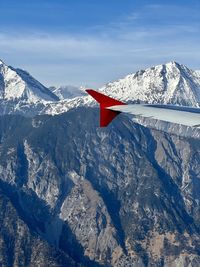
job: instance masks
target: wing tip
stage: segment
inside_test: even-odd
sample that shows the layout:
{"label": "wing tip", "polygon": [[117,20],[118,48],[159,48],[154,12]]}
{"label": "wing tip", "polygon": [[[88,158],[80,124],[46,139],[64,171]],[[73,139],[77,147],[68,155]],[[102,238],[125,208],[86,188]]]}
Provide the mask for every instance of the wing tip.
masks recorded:
{"label": "wing tip", "polygon": [[126,105],[126,104],[120,101],[105,95],[92,89],[86,89],[86,92],[94,98],[100,105],[100,127],[106,127],[120,112],[107,109],[109,107],[119,105]]}

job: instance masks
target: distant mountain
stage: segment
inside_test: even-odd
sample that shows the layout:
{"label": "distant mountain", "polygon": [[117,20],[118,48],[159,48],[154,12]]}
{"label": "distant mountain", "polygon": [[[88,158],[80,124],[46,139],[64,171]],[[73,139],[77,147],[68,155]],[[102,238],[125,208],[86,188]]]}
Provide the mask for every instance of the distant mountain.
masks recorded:
{"label": "distant mountain", "polygon": [[[117,81],[110,83],[99,89],[103,93],[126,102],[135,103],[151,103],[174,104],[198,107],[200,106],[200,72],[191,70],[185,66],[174,62],[169,62],[169,63],[142,70],[137,72]],[[72,108],[80,106],[97,106],[96,102],[89,96],[76,96],[78,97],[63,100],[62,102],[52,103],[47,104],[44,112],[50,114],[57,114],[65,112]]]}
{"label": "distant mountain", "polygon": [[[142,70],[129,75],[124,78],[106,85],[98,90],[106,94],[121,100],[134,103],[142,102],[149,103],[165,103],[184,105],[188,105],[196,107],[200,107],[200,72],[189,69],[187,67],[176,62],[169,62],[169,63]],[[89,96],[85,95],[83,88],[79,88],[72,86],[51,87],[48,89],[36,80],[29,74],[25,71],[11,67],[0,61],[0,101],[1,103],[0,112],[4,114],[20,113],[29,116],[33,116],[37,114],[59,114],[67,111],[70,109],[81,106],[93,106],[97,105],[93,99]]]}
{"label": "distant mountain", "polygon": [[194,71],[176,62],[169,62],[169,63],[149,68],[145,70],[141,70],[133,74],[129,75],[124,78],[112,83],[107,84],[105,87],[101,88],[101,91],[126,101],[142,101],[148,103],[153,103],[174,104],[196,106],[196,107],[200,106],[200,75],[198,71]]}
{"label": "distant mountain", "polygon": [[52,101],[57,101],[59,100],[57,96],[35,79],[27,72],[23,70],[19,69],[16,69],[10,66],[7,66],[4,62],[0,60],[0,99],[9,101],[10,100],[26,101],[28,103],[33,103],[42,102],[44,103]]}
{"label": "distant mountain", "polygon": [[[115,98],[119,99],[128,103],[149,103],[174,104],[198,107],[200,106],[200,71],[194,71],[187,68],[187,67],[176,62],[169,62],[169,63],[138,71],[134,74],[129,75],[124,78],[114,82],[110,83],[99,89],[99,91]],[[47,103],[43,112],[49,114],[59,114],[68,111],[68,110],[82,106],[93,107],[98,105],[91,96],[84,96],[78,97],[67,99],[57,102],[51,103]],[[155,128],[163,131],[167,131],[173,133],[177,133],[180,135],[198,137],[200,136],[200,130],[192,128],[149,119],[145,119],[137,118],[136,121],[140,121],[140,123],[151,128]]]}
{"label": "distant mountain", "polygon": [[57,95],[60,100],[69,99],[75,98],[76,97],[80,97],[86,95],[85,90],[85,88],[81,87],[79,88],[74,86],[70,86],[70,85],[68,86],[52,87],[48,88],[56,95]]}
{"label": "distant mountain", "polygon": [[29,116],[38,114],[44,107],[46,103],[50,102],[54,102],[60,99],[48,89],[35,79],[27,72],[23,70],[14,68],[6,65],[3,61],[0,61],[0,114],[16,113],[20,113]]}

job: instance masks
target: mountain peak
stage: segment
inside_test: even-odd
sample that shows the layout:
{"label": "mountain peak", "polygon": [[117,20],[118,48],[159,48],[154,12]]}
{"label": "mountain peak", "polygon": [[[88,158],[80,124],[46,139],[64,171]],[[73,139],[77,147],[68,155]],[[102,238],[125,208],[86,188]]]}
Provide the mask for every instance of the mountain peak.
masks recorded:
{"label": "mountain peak", "polygon": [[181,64],[175,61],[171,61],[167,63],[166,62],[165,66],[179,69],[180,70],[185,70],[185,69],[189,70],[188,67],[187,67],[183,64]]}
{"label": "mountain peak", "polygon": [[56,101],[58,100],[58,97],[54,94],[48,89],[31,76],[28,72],[25,71],[20,69],[16,69],[10,66],[7,66],[1,59],[0,61],[0,100],[4,101],[14,101],[17,103],[21,102],[25,103],[25,102],[34,104],[35,103],[42,103]]}
{"label": "mountain peak", "polygon": [[0,65],[6,65],[2,59],[0,59]]}
{"label": "mountain peak", "polygon": [[175,61],[172,61],[162,65],[158,65],[129,75],[124,78],[112,83],[107,84],[105,87],[101,88],[101,90],[111,96],[119,99],[125,101],[131,101],[135,102],[141,101],[147,103],[177,104],[182,105],[200,106],[200,78],[195,71],[193,71]]}
{"label": "mountain peak", "polygon": [[168,62],[164,65],[169,65],[180,66],[181,64],[175,61],[171,61],[169,62]]}
{"label": "mountain peak", "polygon": [[[108,84],[101,88],[99,90],[108,95],[123,101],[135,103],[152,103],[171,104],[188,105],[196,107],[200,107],[200,73],[196,71],[191,70],[185,66],[175,61],[172,61],[167,63],[151,67],[126,76],[123,78]],[[26,71],[8,66],[0,59],[0,93],[1,111],[8,113],[15,113],[16,109],[23,113],[31,112],[31,109],[40,104],[40,113],[57,114],[65,112],[72,108],[86,105],[87,107],[95,104],[89,96],[85,96],[81,89],[73,86],[62,86],[58,88],[47,88],[36,80]],[[5,106],[1,103],[5,103]]]}
{"label": "mountain peak", "polygon": [[80,97],[86,95],[85,90],[84,90],[81,88],[69,85],[65,86],[55,87],[51,87],[50,89],[54,94],[58,96],[60,100],[68,99],[72,99],[76,97]]}

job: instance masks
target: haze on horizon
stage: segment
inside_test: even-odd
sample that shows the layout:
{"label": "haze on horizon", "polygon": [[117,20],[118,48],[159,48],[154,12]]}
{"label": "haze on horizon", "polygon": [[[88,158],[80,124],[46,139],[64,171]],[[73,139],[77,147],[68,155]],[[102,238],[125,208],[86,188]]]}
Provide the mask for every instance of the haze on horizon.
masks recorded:
{"label": "haze on horizon", "polygon": [[0,58],[10,65],[25,69],[46,85],[53,85],[70,84],[78,86],[83,85],[93,87],[97,87],[143,68],[164,63],[175,60],[193,69],[200,69],[200,2],[196,0],[187,1],[171,0],[164,3],[157,1],[108,0],[95,1],[89,0],[82,1],[78,0],[74,1],[64,0],[52,1],[48,0],[29,2],[25,0],[1,0],[0,5]]}

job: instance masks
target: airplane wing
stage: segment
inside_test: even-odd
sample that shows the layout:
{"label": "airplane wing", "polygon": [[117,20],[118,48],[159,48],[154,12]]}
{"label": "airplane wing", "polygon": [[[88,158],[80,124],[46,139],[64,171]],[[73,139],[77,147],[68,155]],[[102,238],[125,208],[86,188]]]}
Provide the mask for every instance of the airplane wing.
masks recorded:
{"label": "airplane wing", "polygon": [[193,127],[200,127],[200,108],[187,107],[183,106],[151,104],[134,104],[128,105],[120,101],[114,99],[110,97],[104,95],[92,89],[88,89],[87,91],[100,105],[100,127],[105,127],[121,112],[129,114],[146,118],[151,118],[164,121],[183,125]]}

